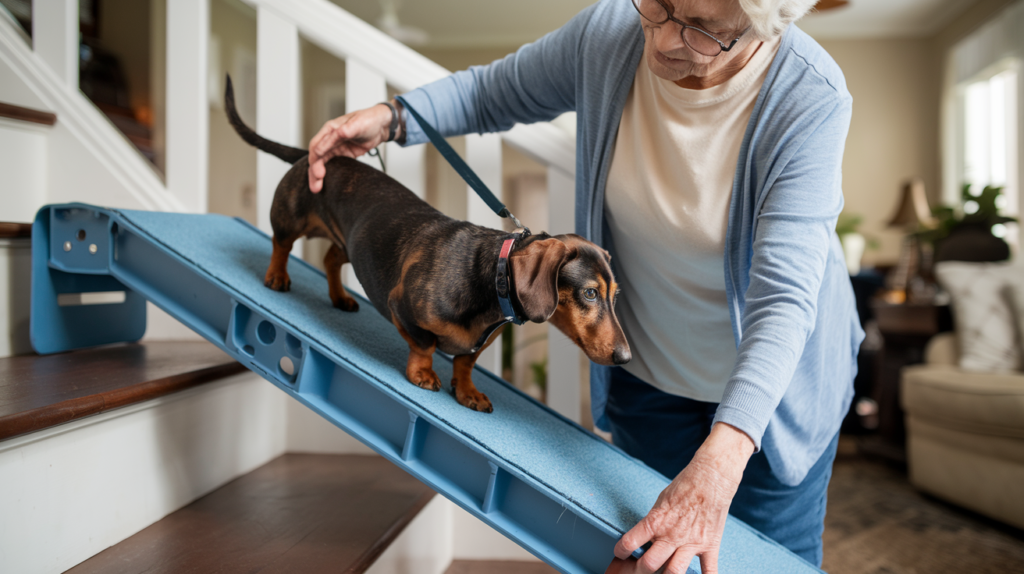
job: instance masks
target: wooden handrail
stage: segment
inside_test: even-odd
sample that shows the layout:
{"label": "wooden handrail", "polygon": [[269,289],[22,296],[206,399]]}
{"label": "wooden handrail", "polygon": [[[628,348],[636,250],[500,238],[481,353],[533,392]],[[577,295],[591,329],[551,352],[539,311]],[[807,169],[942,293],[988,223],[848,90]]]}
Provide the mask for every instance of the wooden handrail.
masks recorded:
{"label": "wooden handrail", "polygon": [[3,117],[19,121],[34,123],[51,126],[55,124],[57,120],[56,114],[30,108],[0,102],[0,117]]}
{"label": "wooden handrail", "polygon": [[[354,60],[374,70],[386,79],[387,83],[402,92],[407,91],[449,75],[450,71],[407,46],[397,41],[378,29],[327,0],[242,0],[255,8],[270,9],[280,18],[294,25],[304,37],[329,53],[343,60]],[[570,176],[575,175],[575,155],[574,142],[568,134],[550,124],[542,123],[519,125],[502,135],[502,139],[539,163],[556,169]]]}
{"label": "wooden handrail", "polygon": [[30,238],[31,234],[32,224],[28,223],[4,222],[0,222],[0,239]]}

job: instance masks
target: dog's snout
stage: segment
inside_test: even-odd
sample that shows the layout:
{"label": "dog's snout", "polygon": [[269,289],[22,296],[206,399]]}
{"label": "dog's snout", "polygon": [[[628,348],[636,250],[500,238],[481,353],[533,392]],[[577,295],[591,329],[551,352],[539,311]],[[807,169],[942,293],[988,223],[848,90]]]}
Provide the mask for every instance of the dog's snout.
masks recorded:
{"label": "dog's snout", "polygon": [[615,365],[620,365],[628,363],[631,359],[631,353],[629,348],[625,346],[619,346],[614,350],[612,359]]}

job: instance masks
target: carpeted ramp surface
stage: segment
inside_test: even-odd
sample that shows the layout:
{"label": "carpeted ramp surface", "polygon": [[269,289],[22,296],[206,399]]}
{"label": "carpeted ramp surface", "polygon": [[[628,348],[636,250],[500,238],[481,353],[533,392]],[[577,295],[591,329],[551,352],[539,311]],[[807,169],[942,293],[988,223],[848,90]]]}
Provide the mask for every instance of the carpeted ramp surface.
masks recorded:
{"label": "carpeted ramp surface", "polygon": [[[357,313],[346,313],[331,307],[325,275],[293,260],[288,264],[292,290],[281,294],[262,285],[272,248],[269,238],[246,224],[224,216],[176,214],[118,210],[125,220],[141,229],[148,237],[186,260],[227,290],[239,293],[264,314],[317,341],[363,373],[387,393],[401,396],[430,412],[464,439],[561,495],[568,504],[623,534],[647,513],[668,481],[661,475],[582,428],[558,416],[499,379],[477,369],[473,377],[477,387],[491,399],[494,413],[479,413],[460,406],[450,394],[451,362],[439,354],[433,366],[446,387],[440,392],[425,391],[406,381],[404,373],[408,348],[393,325],[364,300]],[[726,527],[719,563],[722,572],[793,573],[819,571],[732,517]]]}

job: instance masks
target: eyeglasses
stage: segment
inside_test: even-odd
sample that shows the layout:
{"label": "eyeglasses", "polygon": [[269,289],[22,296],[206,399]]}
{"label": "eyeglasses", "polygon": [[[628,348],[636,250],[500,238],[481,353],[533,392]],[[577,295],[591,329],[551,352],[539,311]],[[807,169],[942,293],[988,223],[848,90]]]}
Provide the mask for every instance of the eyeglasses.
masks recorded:
{"label": "eyeglasses", "polygon": [[715,57],[723,51],[727,52],[733,48],[739,40],[750,28],[745,29],[727,45],[703,29],[689,25],[673,17],[672,13],[673,8],[667,0],[632,0],[633,5],[641,16],[655,24],[662,24],[670,20],[681,26],[681,36],[684,43],[696,52],[706,56]]}

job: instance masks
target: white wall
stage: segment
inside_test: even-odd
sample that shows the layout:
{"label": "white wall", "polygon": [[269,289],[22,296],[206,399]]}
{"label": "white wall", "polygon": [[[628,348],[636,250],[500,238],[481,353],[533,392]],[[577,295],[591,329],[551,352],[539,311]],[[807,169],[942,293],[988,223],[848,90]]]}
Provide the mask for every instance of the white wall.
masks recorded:
{"label": "white wall", "polygon": [[285,451],[285,394],[249,372],[211,384],[20,437],[0,442],[0,563],[4,572],[33,573],[59,573],[131,535],[195,499],[277,457]]}
{"label": "white wall", "polygon": [[452,504],[441,496],[435,496],[367,571],[367,574],[441,574],[446,571],[452,559],[453,538],[452,521]]}
{"label": "white wall", "polygon": [[32,351],[29,337],[29,322],[31,247],[29,239],[0,239],[0,357],[5,357],[28,353]]}
{"label": "white wall", "polygon": [[46,195],[47,171],[47,136],[51,129],[49,126],[0,118],[0,171],[3,175],[0,186],[0,221],[31,222]]}

